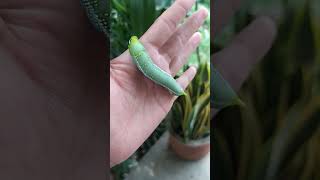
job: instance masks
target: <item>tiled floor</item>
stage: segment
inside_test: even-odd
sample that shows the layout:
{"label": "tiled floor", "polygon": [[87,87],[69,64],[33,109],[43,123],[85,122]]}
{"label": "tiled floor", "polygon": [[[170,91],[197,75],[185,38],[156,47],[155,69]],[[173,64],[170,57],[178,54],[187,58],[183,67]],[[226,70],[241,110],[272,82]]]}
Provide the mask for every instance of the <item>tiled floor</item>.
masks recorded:
{"label": "tiled floor", "polygon": [[170,149],[168,149],[167,143],[169,134],[165,133],[157,143],[152,148],[145,156],[140,162],[140,165],[131,172],[126,180],[210,180],[210,154],[198,161],[185,161],[178,158],[175,155]]}

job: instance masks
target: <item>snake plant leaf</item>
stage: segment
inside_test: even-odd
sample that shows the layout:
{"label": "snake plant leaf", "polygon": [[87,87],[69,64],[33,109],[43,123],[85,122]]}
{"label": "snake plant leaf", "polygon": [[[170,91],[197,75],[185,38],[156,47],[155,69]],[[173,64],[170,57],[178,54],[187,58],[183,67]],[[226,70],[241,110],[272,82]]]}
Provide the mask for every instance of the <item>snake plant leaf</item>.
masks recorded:
{"label": "snake plant leaf", "polygon": [[214,170],[213,175],[213,179],[222,180],[232,180],[237,178],[235,178],[234,169],[234,164],[232,160],[232,154],[230,148],[228,147],[228,143],[226,138],[223,133],[218,130],[220,129],[216,129],[213,136],[214,145],[212,151],[213,162]]}
{"label": "snake plant leaf", "polygon": [[255,110],[254,111],[255,105],[251,96],[246,93],[244,93],[246,101],[247,108],[244,110],[240,112],[241,120],[241,141],[239,150],[238,150],[240,154],[239,158],[238,167],[239,167],[237,177],[238,175],[238,180],[248,180],[248,169],[253,161],[253,157],[256,156],[257,153],[259,149],[263,144],[263,134],[260,130],[261,128],[261,124],[259,123],[261,119],[258,116]]}
{"label": "snake plant leaf", "polygon": [[87,15],[89,19],[93,25],[98,31],[102,32],[107,36],[109,36],[109,14],[110,16],[109,9],[109,1],[107,0],[80,0],[81,5],[85,8]]}
{"label": "snake plant leaf", "polygon": [[188,130],[190,122],[189,115],[190,117],[190,111],[192,114],[192,109],[193,109],[192,105],[192,101],[190,96],[187,94],[186,96],[182,96],[185,98],[183,98],[184,102],[183,100],[184,110],[183,121],[182,128],[185,137],[189,137],[188,136],[189,131]]}
{"label": "snake plant leaf", "polygon": [[129,18],[131,27],[132,29],[132,33],[140,37],[145,33],[147,29],[151,26],[156,19],[157,15],[156,8],[156,4],[154,0],[127,0],[128,8],[128,13],[130,14]]}
{"label": "snake plant leaf", "polygon": [[268,168],[266,180],[275,179],[280,171],[288,165],[292,161],[290,161],[295,155],[305,142],[309,140],[313,136],[320,126],[320,97],[318,96],[312,98],[311,102],[307,104],[299,104],[292,109],[288,115],[286,128],[283,129],[276,138],[274,143]]}
{"label": "snake plant leaf", "polygon": [[270,160],[270,156],[272,145],[272,140],[274,139],[270,138],[265,143],[256,150],[257,151],[252,159],[252,163],[250,165],[248,173],[246,180],[262,180],[265,178],[266,170],[268,163],[269,158]]}
{"label": "snake plant leaf", "polygon": [[244,106],[244,103],[242,102],[234,91],[228,83],[217,70],[213,66],[211,62],[210,67],[211,72],[212,71],[210,75],[211,77],[211,86],[210,90],[211,96],[211,107],[217,109],[222,109],[228,106],[237,105]]}
{"label": "snake plant leaf", "polygon": [[193,108],[190,115],[189,114],[188,120],[186,126],[187,124],[186,133],[186,137],[190,137],[190,134],[193,132],[195,125],[196,122],[199,121],[199,114],[204,110],[207,105],[209,105],[210,100],[210,96],[209,91],[208,93],[201,95],[198,99],[196,104]]}
{"label": "snake plant leaf", "polygon": [[112,0],[112,5],[115,9],[121,13],[126,14],[128,13],[126,8],[124,4],[121,3],[123,2],[116,0]]}
{"label": "snake plant leaf", "polygon": [[209,126],[208,123],[210,120],[210,108],[209,103],[200,114],[199,119],[202,119],[202,121],[197,121],[196,124],[195,128],[193,130],[192,135],[193,139],[198,139],[202,137],[204,137],[204,135],[209,134],[210,124]]}

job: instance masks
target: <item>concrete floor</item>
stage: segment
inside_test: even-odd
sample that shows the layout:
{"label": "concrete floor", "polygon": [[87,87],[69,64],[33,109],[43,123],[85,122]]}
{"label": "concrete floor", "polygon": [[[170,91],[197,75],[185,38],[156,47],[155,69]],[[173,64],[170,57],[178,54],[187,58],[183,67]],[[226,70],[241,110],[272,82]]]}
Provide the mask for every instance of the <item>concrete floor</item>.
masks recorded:
{"label": "concrete floor", "polygon": [[132,170],[126,180],[210,180],[210,154],[198,161],[187,161],[179,159],[168,147],[167,143],[169,135],[167,132],[161,138],[151,149],[143,158],[139,163],[138,167]]}

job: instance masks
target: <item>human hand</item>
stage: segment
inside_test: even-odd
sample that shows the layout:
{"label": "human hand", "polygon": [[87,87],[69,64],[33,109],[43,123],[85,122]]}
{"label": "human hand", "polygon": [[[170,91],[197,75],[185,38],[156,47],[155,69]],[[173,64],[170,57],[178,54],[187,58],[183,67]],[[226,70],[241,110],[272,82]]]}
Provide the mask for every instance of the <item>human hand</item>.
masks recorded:
{"label": "human hand", "polygon": [[1,117],[0,124],[0,179],[93,179],[103,179],[106,175],[105,171],[106,147],[107,92],[106,55],[107,48],[104,44],[104,36],[97,34],[88,21],[84,11],[80,5],[79,0],[0,0],[0,113]]}
{"label": "human hand", "polygon": [[[111,61],[110,68],[110,95],[111,99],[110,110],[111,114],[110,121],[110,156],[111,160],[110,165],[112,166],[128,158],[148,137],[165,117],[171,108],[176,97],[171,94],[167,90],[148,79],[139,71],[132,61],[127,50],[123,54]],[[187,61],[188,58],[200,43],[200,34],[196,32],[203,23],[207,16],[207,11],[202,9],[194,14],[182,25],[178,27],[178,24],[185,16],[196,0],[177,0],[169,9],[162,14],[144,35],[140,39],[154,62],[163,70],[174,76]],[[196,69],[192,67],[176,80],[184,89],[192,80],[196,73]]]}
{"label": "human hand", "polygon": [[[233,40],[226,48],[219,52],[213,55],[212,60],[211,60],[213,64],[224,78],[236,92],[239,90],[243,82],[245,81],[253,67],[260,61],[270,48],[274,39],[276,35],[276,26],[274,21],[268,17],[259,17],[238,35]],[[222,1],[213,1],[211,7],[214,13],[213,22],[213,32],[211,33],[214,36],[221,31],[222,27],[226,25],[231,16],[235,13],[236,10],[240,8],[241,0],[226,0]],[[216,110],[212,110],[212,117],[218,112]]]}

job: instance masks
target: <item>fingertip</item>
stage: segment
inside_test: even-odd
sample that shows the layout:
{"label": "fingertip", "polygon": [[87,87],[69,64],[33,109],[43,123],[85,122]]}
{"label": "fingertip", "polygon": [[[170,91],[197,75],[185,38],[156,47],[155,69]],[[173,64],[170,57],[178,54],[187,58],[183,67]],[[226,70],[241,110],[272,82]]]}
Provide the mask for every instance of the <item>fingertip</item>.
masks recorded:
{"label": "fingertip", "polygon": [[[191,74],[193,77],[196,75],[197,71],[197,67],[193,65],[188,69],[191,71],[192,71]],[[192,79],[193,79],[193,78],[192,77]]]}
{"label": "fingertip", "polygon": [[177,81],[181,86],[183,89],[187,89],[186,88],[191,82],[194,78],[197,72],[197,68],[195,66],[191,66],[188,70],[183,73],[183,75],[178,78]]}
{"label": "fingertip", "polygon": [[269,34],[270,34],[271,37],[275,37],[277,33],[277,26],[276,22],[273,18],[266,16],[261,16],[257,18],[256,21],[257,22],[261,25],[260,26],[264,27],[265,31]]}
{"label": "fingertip", "polygon": [[193,66],[189,67],[189,69],[185,72],[185,76],[186,75],[189,82],[188,81],[188,85],[194,78],[197,73],[197,68],[194,66]]}
{"label": "fingertip", "polygon": [[196,20],[199,25],[203,24],[206,19],[208,16],[208,10],[206,8],[202,7],[194,14]]}
{"label": "fingertip", "polygon": [[201,12],[201,17],[205,19],[206,18],[208,17],[208,10],[206,8],[202,7],[199,9],[200,14]]}
{"label": "fingertip", "polygon": [[184,7],[186,10],[190,10],[194,4],[195,4],[196,0],[176,0],[175,3],[177,3]]}

